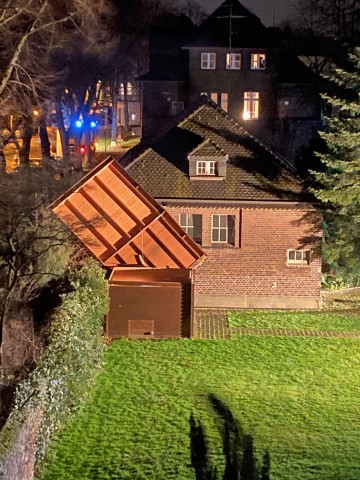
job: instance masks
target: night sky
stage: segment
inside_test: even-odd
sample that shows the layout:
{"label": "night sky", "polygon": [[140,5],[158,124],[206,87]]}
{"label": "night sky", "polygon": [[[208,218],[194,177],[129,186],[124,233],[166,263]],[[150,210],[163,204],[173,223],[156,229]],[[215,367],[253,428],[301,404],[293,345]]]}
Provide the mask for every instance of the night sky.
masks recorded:
{"label": "night sky", "polygon": [[[240,0],[241,3],[260,18],[263,24],[267,26],[273,26],[273,19],[275,13],[275,26],[281,21],[291,16],[293,9],[291,0]],[[209,13],[212,13],[224,0],[197,0],[200,5]]]}

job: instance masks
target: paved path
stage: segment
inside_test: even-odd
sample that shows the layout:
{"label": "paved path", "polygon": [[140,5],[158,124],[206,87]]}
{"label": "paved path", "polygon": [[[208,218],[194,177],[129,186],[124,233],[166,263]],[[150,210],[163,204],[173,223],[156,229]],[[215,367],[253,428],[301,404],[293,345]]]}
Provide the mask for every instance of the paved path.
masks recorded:
{"label": "paved path", "polygon": [[262,328],[229,328],[227,324],[227,309],[195,309],[194,338],[209,339],[229,339],[231,335],[246,336],[270,336],[293,337],[306,337],[329,338],[360,338],[360,331],[319,331],[304,329],[300,330],[290,329],[282,329],[276,328],[272,329]]}

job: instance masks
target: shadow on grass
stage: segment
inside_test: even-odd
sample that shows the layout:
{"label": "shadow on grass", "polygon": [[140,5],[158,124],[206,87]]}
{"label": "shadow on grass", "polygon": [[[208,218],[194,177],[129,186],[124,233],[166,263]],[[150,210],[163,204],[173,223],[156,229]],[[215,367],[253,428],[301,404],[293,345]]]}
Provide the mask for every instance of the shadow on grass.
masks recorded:
{"label": "shadow on grass", "polygon": [[[262,461],[262,465],[258,465],[255,458],[254,445],[254,441],[252,436],[244,432],[239,421],[232,415],[231,411],[227,405],[214,395],[210,394],[208,399],[213,410],[216,415],[218,427],[221,435],[223,448],[223,453],[225,457],[225,469],[221,480],[270,480],[270,456],[267,451],[263,456]],[[196,480],[220,480],[220,475],[216,468],[211,463],[207,441],[203,425],[191,414],[190,419],[191,463],[195,471],[195,476]]]}

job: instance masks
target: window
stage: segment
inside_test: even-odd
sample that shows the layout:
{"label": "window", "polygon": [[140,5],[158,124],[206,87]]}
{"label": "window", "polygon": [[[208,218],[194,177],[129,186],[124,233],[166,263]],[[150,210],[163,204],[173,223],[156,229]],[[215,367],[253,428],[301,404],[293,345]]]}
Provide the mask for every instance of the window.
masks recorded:
{"label": "window", "polygon": [[228,111],[228,93],[221,93],[220,96],[220,105],[222,109],[226,112]]}
{"label": "window", "polygon": [[213,176],[217,174],[216,167],[216,161],[197,161],[196,166],[196,174],[200,176],[203,175],[211,175]]}
{"label": "window", "polygon": [[212,243],[226,243],[231,245],[235,245],[235,215],[228,215],[216,214],[212,216],[212,228],[211,239]]}
{"label": "window", "polygon": [[228,93],[224,92],[225,93],[212,92],[210,95],[211,100],[217,104],[219,106],[225,111],[227,112],[228,110]]}
{"label": "window", "polygon": [[257,119],[259,118],[259,92],[244,92],[244,111],[243,116],[244,120]]}
{"label": "window", "polygon": [[[132,95],[133,93],[133,87],[132,83],[128,82],[126,84],[126,91],[127,95]],[[120,96],[124,97],[125,91],[124,83],[121,83],[120,86]]]}
{"label": "window", "polygon": [[174,116],[176,115],[184,109],[184,102],[180,101],[173,101],[171,107],[171,115]]}
{"label": "window", "polygon": [[216,67],[216,53],[201,53],[201,69],[215,69]]}
{"label": "window", "polygon": [[241,67],[241,54],[239,53],[227,53],[226,56],[226,69],[235,70],[239,70]]}
{"label": "window", "polygon": [[266,55],[261,53],[256,53],[258,54],[251,54],[251,69],[254,70],[264,70],[266,67]]}
{"label": "window", "polygon": [[287,253],[287,264],[290,265],[309,265],[310,263],[310,250],[288,250]]}
{"label": "window", "polygon": [[179,223],[185,232],[199,244],[201,245],[202,241],[202,214],[179,214]]}

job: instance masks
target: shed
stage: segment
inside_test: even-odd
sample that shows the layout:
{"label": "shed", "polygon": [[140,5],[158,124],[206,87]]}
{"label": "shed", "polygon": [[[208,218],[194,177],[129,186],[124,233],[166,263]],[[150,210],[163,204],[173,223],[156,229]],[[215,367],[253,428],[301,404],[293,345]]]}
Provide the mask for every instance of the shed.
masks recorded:
{"label": "shed", "polygon": [[110,272],[110,309],[107,318],[106,330],[109,337],[129,336],[133,338],[158,338],[187,336],[191,335],[192,313],[192,294],[193,270],[205,258],[205,254],[195,242],[155,200],[131,178],[129,174],[110,156],[52,204],[50,207],[56,214],[103,264]]}

